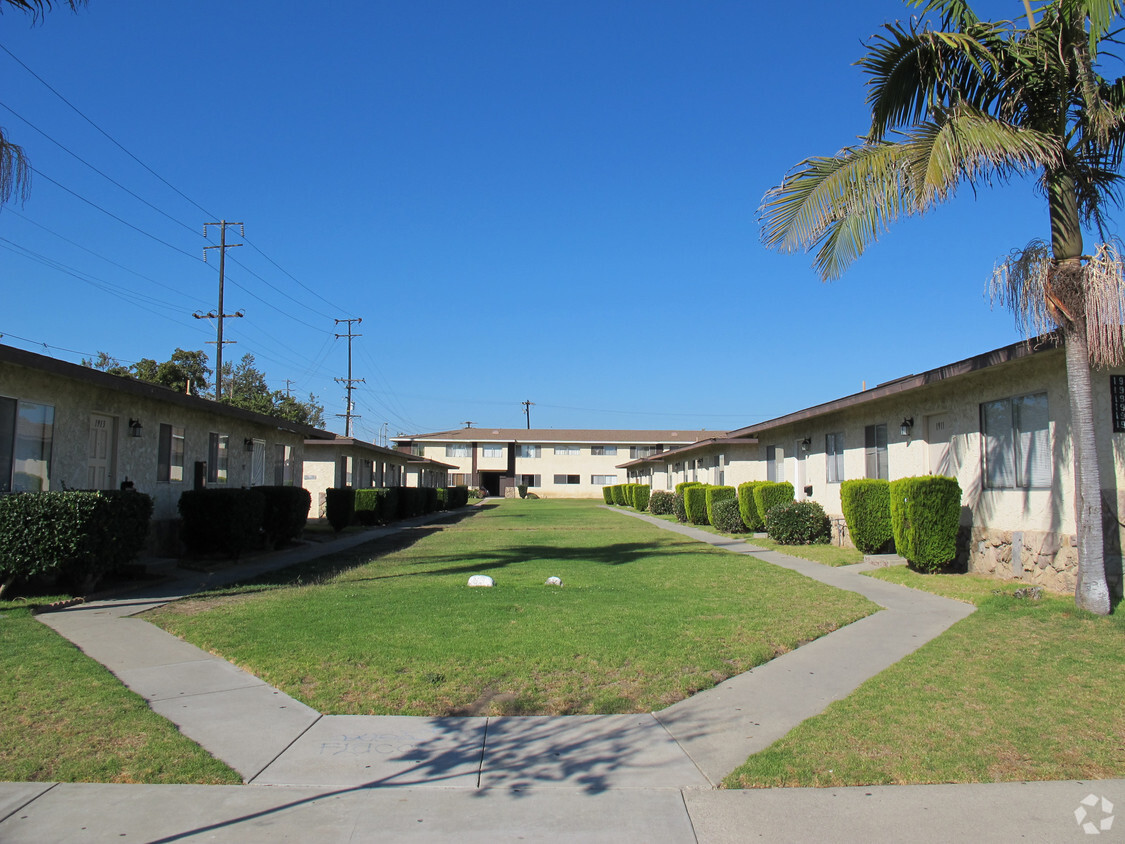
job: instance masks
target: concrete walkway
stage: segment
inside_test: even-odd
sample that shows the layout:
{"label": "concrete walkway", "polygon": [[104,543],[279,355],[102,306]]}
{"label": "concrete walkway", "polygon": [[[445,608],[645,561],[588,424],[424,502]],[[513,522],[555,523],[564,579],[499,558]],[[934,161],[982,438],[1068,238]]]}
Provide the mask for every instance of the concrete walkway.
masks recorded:
{"label": "concrete walkway", "polygon": [[[214,574],[185,573],[152,588],[43,615],[39,618],[104,665],[197,743],[238,771],[250,787],[0,784],[0,841],[9,842],[140,840],[303,841],[439,840],[730,841],[759,837],[771,840],[1059,840],[1082,833],[1073,812],[1091,792],[1125,807],[1125,781],[849,789],[717,791],[713,787],[738,764],[973,611],[967,605],[857,575],[866,567],[830,568],[635,513],[662,528],[782,566],[837,587],[861,593],[886,609],[656,714],[616,716],[433,718],[322,715],[254,677],[132,616],[179,596],[365,543],[393,531],[424,531],[427,519],[289,551]],[[1087,813],[1099,822],[1106,814],[1100,802]]]}

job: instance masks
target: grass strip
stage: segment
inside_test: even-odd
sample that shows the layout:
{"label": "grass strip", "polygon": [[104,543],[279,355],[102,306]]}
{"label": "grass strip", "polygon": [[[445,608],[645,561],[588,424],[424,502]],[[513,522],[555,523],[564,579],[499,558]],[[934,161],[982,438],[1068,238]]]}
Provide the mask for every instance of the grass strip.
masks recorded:
{"label": "grass strip", "polygon": [[[506,500],[483,505],[444,523],[424,526],[260,581],[170,605],[147,616],[167,630],[228,659],[322,712],[337,714],[590,714],[652,711],[668,705],[875,611],[877,607],[856,594],[839,591],[748,557],[717,550],[601,508],[594,501]],[[497,581],[492,589],[467,588],[471,574],[489,574]],[[563,578],[563,588],[543,585],[550,575]]]}
{"label": "grass strip", "polygon": [[126,688],[108,671],[33,617],[31,609],[16,602],[0,602],[0,675],[5,679],[0,685],[0,780],[39,782],[178,783],[222,784],[241,783],[241,777],[177,731],[172,724],[150,710],[144,700]]}
{"label": "grass strip", "polygon": [[904,568],[889,568],[871,576],[974,603],[978,610],[920,649],[859,687],[853,694],[806,721],[769,748],[752,756],[723,782],[729,788],[1062,780],[1114,778],[1125,775],[1125,714],[1119,702],[1125,698],[1125,614],[1101,617],[1076,609],[1072,598],[1044,592],[1040,601],[1012,596],[1021,585],[973,575],[922,575]]}

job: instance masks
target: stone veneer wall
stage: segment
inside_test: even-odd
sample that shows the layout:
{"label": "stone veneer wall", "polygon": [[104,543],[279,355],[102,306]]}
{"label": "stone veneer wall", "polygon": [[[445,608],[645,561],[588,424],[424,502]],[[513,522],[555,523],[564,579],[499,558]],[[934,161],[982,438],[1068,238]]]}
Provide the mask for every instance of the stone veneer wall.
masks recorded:
{"label": "stone veneer wall", "polygon": [[1076,586],[1078,556],[1075,535],[1041,531],[1012,531],[973,527],[970,536],[967,565],[969,572],[984,574],[1003,579],[1016,579],[1044,587],[1060,593],[1074,593]]}

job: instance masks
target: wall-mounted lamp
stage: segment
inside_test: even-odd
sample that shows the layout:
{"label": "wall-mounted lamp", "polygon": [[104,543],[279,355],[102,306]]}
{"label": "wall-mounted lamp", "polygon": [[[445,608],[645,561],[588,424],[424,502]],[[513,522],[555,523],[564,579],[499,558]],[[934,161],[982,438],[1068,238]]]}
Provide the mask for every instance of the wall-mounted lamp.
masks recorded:
{"label": "wall-mounted lamp", "polygon": [[137,419],[130,418],[129,422],[130,436],[133,438],[140,438],[143,427],[141,421]]}
{"label": "wall-mounted lamp", "polygon": [[906,417],[902,422],[900,426],[900,432],[902,436],[906,437],[910,435],[914,422],[913,417]]}
{"label": "wall-mounted lamp", "polygon": [[244,448],[246,452],[252,452],[254,444],[253,439],[249,438],[244,438]]}
{"label": "wall-mounted lamp", "polygon": [[801,444],[801,448],[803,452],[809,452],[812,442],[811,437],[807,437],[802,440]]}

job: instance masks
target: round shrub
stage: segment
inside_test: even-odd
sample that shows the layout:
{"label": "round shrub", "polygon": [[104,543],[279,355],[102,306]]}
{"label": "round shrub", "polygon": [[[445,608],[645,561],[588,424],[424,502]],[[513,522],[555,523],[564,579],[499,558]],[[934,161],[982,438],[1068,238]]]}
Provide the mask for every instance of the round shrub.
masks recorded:
{"label": "round shrub", "polygon": [[674,501],[675,497],[673,493],[662,490],[657,490],[652,493],[649,501],[649,512],[655,515],[673,515],[674,511]]}
{"label": "round shrub", "polygon": [[673,495],[673,514],[679,523],[687,523],[687,515],[683,495],[680,491]]}
{"label": "round shrub", "polygon": [[745,533],[747,528],[743,521],[739,506],[739,500],[735,497],[729,497],[714,502],[712,506],[712,526],[724,533]]}
{"label": "round shrub", "polygon": [[780,544],[813,544],[828,543],[830,536],[830,522],[822,506],[810,499],[779,504],[766,511],[765,526],[769,537]]}

